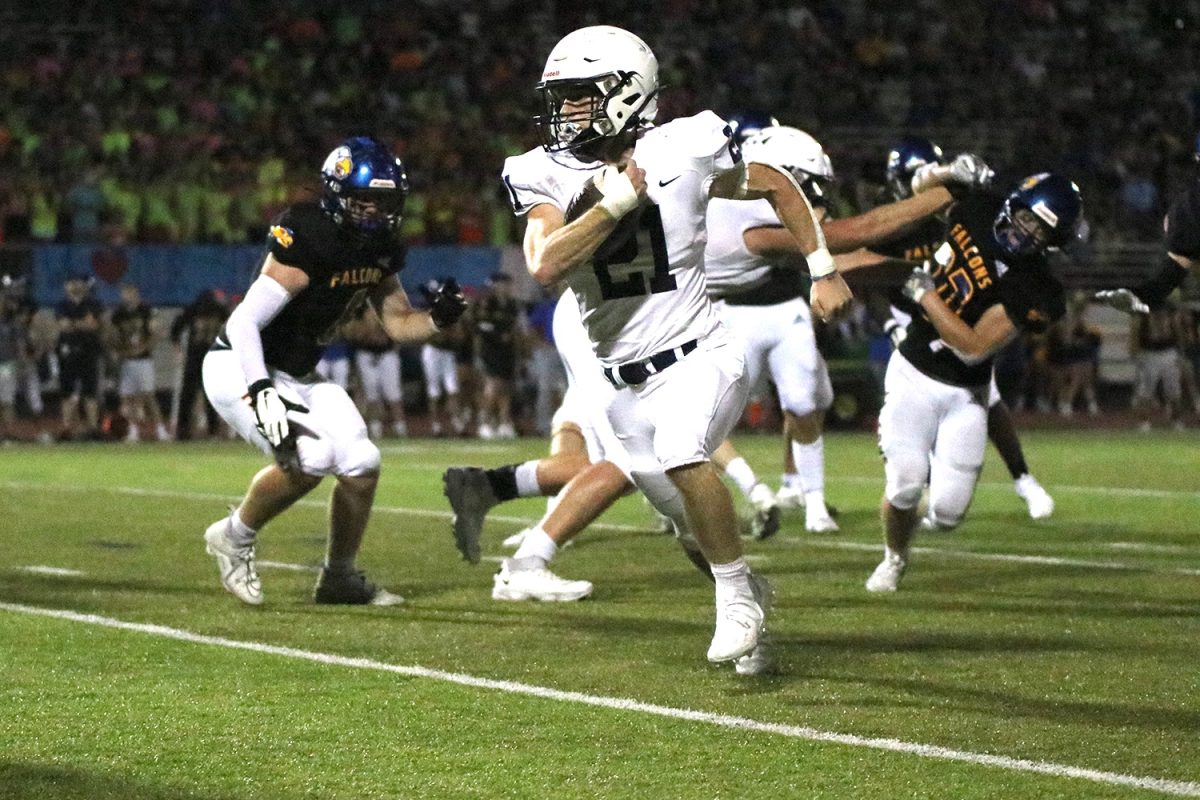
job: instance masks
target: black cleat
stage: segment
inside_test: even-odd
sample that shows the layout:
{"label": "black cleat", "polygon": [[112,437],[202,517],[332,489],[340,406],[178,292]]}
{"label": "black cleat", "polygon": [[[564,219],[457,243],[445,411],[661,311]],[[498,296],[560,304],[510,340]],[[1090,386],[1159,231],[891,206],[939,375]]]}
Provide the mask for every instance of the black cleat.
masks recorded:
{"label": "black cleat", "polygon": [[443,474],[444,492],[449,501],[454,514],[452,525],[456,546],[465,560],[473,564],[478,564],[482,556],[480,543],[483,523],[488,511],[499,502],[483,469],[472,467],[451,467]]}
{"label": "black cleat", "polygon": [[353,605],[395,605],[402,602],[402,598],[379,588],[366,579],[364,571],[354,570],[347,572],[332,572],[322,567],[314,592],[314,601],[318,604]]}

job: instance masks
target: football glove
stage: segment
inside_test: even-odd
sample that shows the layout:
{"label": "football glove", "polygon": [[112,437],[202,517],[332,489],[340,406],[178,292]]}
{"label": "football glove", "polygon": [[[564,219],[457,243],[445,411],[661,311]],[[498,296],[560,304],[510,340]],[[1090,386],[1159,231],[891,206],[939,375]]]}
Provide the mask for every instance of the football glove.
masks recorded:
{"label": "football glove", "polygon": [[449,278],[434,289],[427,286],[422,286],[421,291],[429,305],[430,316],[435,326],[440,330],[452,325],[460,318],[467,308],[467,302],[455,278]]}
{"label": "football glove", "polygon": [[1125,313],[1149,314],[1149,306],[1130,290],[1126,288],[1099,291],[1094,294],[1093,299]]}
{"label": "football glove", "polygon": [[270,380],[264,379],[255,382],[248,390],[249,401],[256,418],[256,428],[274,449],[280,447],[288,437],[290,432],[286,415],[287,407]]}
{"label": "football glove", "polygon": [[965,153],[957,156],[949,165],[950,177],[952,181],[964,185],[978,188],[990,185],[994,177],[994,172],[979,156],[969,153]]}
{"label": "football glove", "polygon": [[935,285],[933,277],[928,271],[929,261],[922,266],[914,269],[906,280],[902,287],[902,291],[906,297],[919,304],[925,293],[934,289]]}

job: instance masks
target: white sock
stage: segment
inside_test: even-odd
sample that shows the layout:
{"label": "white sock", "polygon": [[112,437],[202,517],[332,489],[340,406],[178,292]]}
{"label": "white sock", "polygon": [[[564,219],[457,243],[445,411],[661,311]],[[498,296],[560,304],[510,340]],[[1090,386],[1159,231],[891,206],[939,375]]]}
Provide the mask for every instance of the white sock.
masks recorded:
{"label": "white sock", "polygon": [[523,462],[515,468],[515,475],[518,497],[539,497],[543,494],[537,479],[537,472],[538,460]]}
{"label": "white sock", "polygon": [[546,533],[540,524],[527,532],[520,546],[514,555],[514,559],[536,558],[544,564],[552,560],[557,552],[558,546]]}
{"label": "white sock", "polygon": [[757,476],[744,458],[739,456],[731,461],[725,468],[725,474],[734,481],[743,494],[748,497],[751,490],[758,482]]}
{"label": "white sock", "polygon": [[907,553],[901,553],[898,551],[894,550],[889,546],[885,544],[885,560],[896,560],[907,561]]}
{"label": "white sock", "polygon": [[810,492],[820,492],[823,499],[825,472],[823,437],[819,437],[812,444],[803,444],[795,441],[791,441],[791,449],[800,485],[807,497]]}
{"label": "white sock", "polygon": [[715,584],[718,601],[724,596],[738,594],[752,594],[749,582],[750,571],[744,559],[740,557],[734,561],[724,564],[710,564]]}
{"label": "white sock", "polygon": [[780,486],[789,488],[790,489],[802,489],[799,475],[793,471],[789,473],[784,473],[781,475]]}
{"label": "white sock", "polygon": [[240,548],[254,543],[257,533],[257,531],[248,527],[242,520],[240,516],[240,509],[236,509],[231,515],[231,528],[229,537],[231,542]]}

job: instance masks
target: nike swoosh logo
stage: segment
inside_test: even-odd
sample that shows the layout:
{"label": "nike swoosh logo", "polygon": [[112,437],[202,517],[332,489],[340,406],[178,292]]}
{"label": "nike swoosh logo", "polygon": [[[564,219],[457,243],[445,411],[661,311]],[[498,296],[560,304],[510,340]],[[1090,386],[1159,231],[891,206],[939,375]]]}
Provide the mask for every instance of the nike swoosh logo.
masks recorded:
{"label": "nike swoosh logo", "polygon": [[678,175],[668,180],[659,180],[659,187],[664,187],[677,180],[682,176]]}
{"label": "nike swoosh logo", "polygon": [[587,63],[594,63],[600,60],[599,58],[593,58],[583,57],[583,61]]}

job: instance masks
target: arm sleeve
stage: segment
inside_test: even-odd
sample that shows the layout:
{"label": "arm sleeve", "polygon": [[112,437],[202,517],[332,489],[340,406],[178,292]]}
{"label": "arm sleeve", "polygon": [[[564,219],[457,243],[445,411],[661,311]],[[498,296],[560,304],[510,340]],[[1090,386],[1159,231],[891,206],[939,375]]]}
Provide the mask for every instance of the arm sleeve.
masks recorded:
{"label": "arm sleeve", "polygon": [[260,380],[270,379],[263,355],[261,332],[278,314],[291,298],[285,288],[272,278],[261,274],[249,288],[243,300],[231,314],[226,324],[226,334],[233,350],[238,356],[247,385],[251,385]]}

